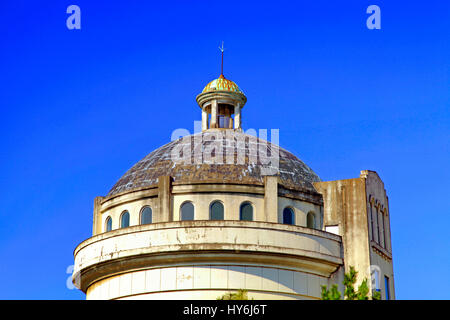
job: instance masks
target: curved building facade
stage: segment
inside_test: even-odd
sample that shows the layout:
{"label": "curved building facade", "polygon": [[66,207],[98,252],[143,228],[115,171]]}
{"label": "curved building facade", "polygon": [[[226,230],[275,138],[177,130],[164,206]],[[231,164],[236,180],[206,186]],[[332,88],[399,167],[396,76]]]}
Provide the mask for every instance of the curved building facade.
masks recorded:
{"label": "curved building facade", "polygon": [[[359,178],[325,182],[296,156],[277,145],[243,132],[241,112],[247,100],[242,90],[232,81],[222,75],[206,86],[196,99],[202,113],[202,132],[175,140],[155,150],[128,170],[104,197],[97,197],[94,202],[93,236],[79,244],[74,251],[75,263],[73,281],[86,295],[87,299],[214,299],[226,293],[246,289],[251,299],[320,299],[321,285],[339,284],[341,291],[344,272],[352,265],[359,271],[359,282],[365,277],[376,280],[370,282],[372,290],[380,290],[391,298],[395,298],[394,291],[388,203],[383,184],[375,172],[363,170]],[[378,281],[373,276],[376,261]]]}

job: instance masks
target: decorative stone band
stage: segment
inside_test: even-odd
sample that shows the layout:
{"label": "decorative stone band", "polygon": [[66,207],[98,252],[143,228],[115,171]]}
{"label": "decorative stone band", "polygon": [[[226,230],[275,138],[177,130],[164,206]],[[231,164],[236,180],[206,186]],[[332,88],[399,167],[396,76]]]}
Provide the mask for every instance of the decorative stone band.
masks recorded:
{"label": "decorative stone band", "polygon": [[370,243],[373,250],[385,260],[388,261],[392,261],[392,253],[387,250],[387,249],[382,247],[377,243],[375,241],[371,240]]}
{"label": "decorative stone band", "polygon": [[[170,190],[171,194],[206,193],[216,192],[250,194],[264,195],[264,186],[240,184],[223,184],[223,181],[218,181],[215,183],[194,183],[190,184],[178,183],[172,183],[172,190]],[[113,207],[129,202],[145,198],[158,197],[158,185],[156,184],[149,187],[145,187],[126,191],[107,197],[102,197],[100,203],[102,206],[101,211],[104,212]],[[307,201],[319,205],[323,205],[322,196],[305,189],[301,191],[289,189],[281,185],[278,185],[278,196],[304,201]]]}
{"label": "decorative stone band", "polygon": [[166,267],[179,264],[218,263],[236,262],[263,265],[287,267],[301,271],[328,277],[343,263],[341,237],[327,232],[296,226],[254,221],[182,221],[158,223],[131,227],[100,234],[84,241],[75,250],[74,284],[85,292],[92,283],[117,274],[157,267]]}
{"label": "decorative stone band", "polygon": [[213,92],[208,92],[199,94],[196,98],[198,105],[202,108],[209,102],[216,99],[218,103],[228,103],[233,105],[237,102],[239,102],[242,109],[247,101],[247,98],[242,93],[225,91],[215,91]]}

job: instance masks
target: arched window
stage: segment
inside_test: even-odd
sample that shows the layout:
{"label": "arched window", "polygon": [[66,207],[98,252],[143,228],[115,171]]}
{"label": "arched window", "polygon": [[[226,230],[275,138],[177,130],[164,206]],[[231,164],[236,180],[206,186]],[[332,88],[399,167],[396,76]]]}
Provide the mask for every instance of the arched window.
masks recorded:
{"label": "arched window", "polygon": [[129,227],[129,224],[130,216],[128,212],[129,211],[126,211],[122,213],[121,218],[121,222],[120,227],[123,228]]}
{"label": "arched window", "polygon": [[315,229],[316,227],[315,214],[313,212],[309,212],[307,215],[307,227],[310,228]]}
{"label": "arched window", "polygon": [[372,289],[373,287],[376,291],[380,291],[380,271],[378,266],[370,266],[371,270],[372,274],[371,273],[372,281]]}
{"label": "arched window", "polygon": [[194,205],[190,202],[186,202],[182,204],[181,209],[181,220],[185,221],[186,220],[194,220]]}
{"label": "arched window", "polygon": [[386,232],[387,230],[385,217],[386,213],[386,209],[382,212],[382,216],[383,232],[384,244],[384,248],[387,249],[387,247],[388,249]]}
{"label": "arched window", "polygon": [[210,209],[210,220],[224,220],[224,208],[223,204],[219,201],[215,201],[211,204]]}
{"label": "arched window", "polygon": [[384,241],[384,221],[383,217],[384,217],[382,208],[380,208],[378,216],[379,234],[379,243],[381,247],[383,247],[385,246]]}
{"label": "arched window", "polygon": [[111,217],[107,217],[105,225],[105,232],[108,232],[112,230],[112,219]]}
{"label": "arched window", "polygon": [[379,209],[378,205],[375,205],[374,212],[374,218],[376,231],[375,234],[375,240],[378,244],[379,243],[381,242],[380,237],[380,232],[379,215]]}
{"label": "arched window", "polygon": [[140,224],[144,225],[147,224],[151,224],[152,222],[152,209],[149,207],[147,206],[142,209],[140,219]]}
{"label": "arched window", "polygon": [[286,207],[283,211],[283,224],[295,225],[295,216],[294,212],[292,208]]}
{"label": "arched window", "polygon": [[374,218],[373,211],[373,205],[371,202],[370,207],[370,218],[371,226],[372,236],[372,240],[375,241],[375,236],[374,221],[373,216]]}
{"label": "arched window", "polygon": [[240,205],[240,220],[247,221],[253,221],[253,208],[251,204],[247,202],[244,203]]}

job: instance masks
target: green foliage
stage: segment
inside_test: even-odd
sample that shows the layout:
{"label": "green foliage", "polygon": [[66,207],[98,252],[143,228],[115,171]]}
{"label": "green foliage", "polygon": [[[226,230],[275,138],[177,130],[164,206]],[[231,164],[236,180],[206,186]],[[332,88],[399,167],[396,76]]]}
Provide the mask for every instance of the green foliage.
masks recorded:
{"label": "green foliage", "polygon": [[369,289],[369,288],[367,284],[367,279],[364,279],[358,288],[356,295],[357,300],[369,300],[369,295],[368,297]]}
{"label": "green foliage", "polygon": [[353,266],[350,266],[350,271],[344,275],[344,279],[343,283],[345,287],[344,294],[345,299],[348,300],[356,300],[357,294],[354,289],[354,285],[356,281],[357,272],[355,270]]}
{"label": "green foliage", "polygon": [[[357,291],[354,289],[358,272],[354,268],[353,266],[350,266],[350,269],[348,273],[345,273],[343,282],[344,288],[344,300],[369,300],[369,290],[368,281],[366,277],[359,286]],[[341,300],[341,294],[338,290],[338,284],[333,284],[330,291],[326,285],[321,285],[321,300]],[[381,296],[379,291],[375,291],[372,296],[372,300],[380,300]]]}
{"label": "green foliage", "polygon": [[322,295],[322,300],[340,300],[341,296],[341,294],[338,290],[338,286],[337,284],[333,284],[330,290],[327,289],[327,286],[323,285],[321,286],[322,290],[321,297]]}
{"label": "green foliage", "polygon": [[232,292],[223,295],[217,298],[217,300],[248,300],[247,292],[248,291],[244,289],[240,289],[235,293],[230,293]]}
{"label": "green foliage", "polygon": [[381,300],[381,292],[379,291],[374,291],[372,295],[372,299],[375,300]]}

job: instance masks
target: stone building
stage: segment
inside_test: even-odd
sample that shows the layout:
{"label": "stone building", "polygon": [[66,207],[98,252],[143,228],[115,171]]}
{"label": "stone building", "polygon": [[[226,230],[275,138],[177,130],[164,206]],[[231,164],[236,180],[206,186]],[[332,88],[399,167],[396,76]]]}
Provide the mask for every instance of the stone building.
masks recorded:
{"label": "stone building", "polygon": [[301,160],[276,144],[243,132],[241,114],[248,98],[234,82],[222,76],[208,83],[196,100],[202,111],[202,132],[181,137],[153,151],[127,171],[105,196],[94,198],[93,236],[79,244],[74,251],[75,263],[73,281],[86,295],[87,299],[215,299],[221,295],[245,288],[252,299],[320,299],[321,285],[339,284],[341,293],[344,273],[353,265],[358,272],[358,282],[367,277],[372,290],[380,290],[383,299],[395,299],[388,199],[383,182],[375,171],[362,171],[359,177],[347,180],[323,181]]}

